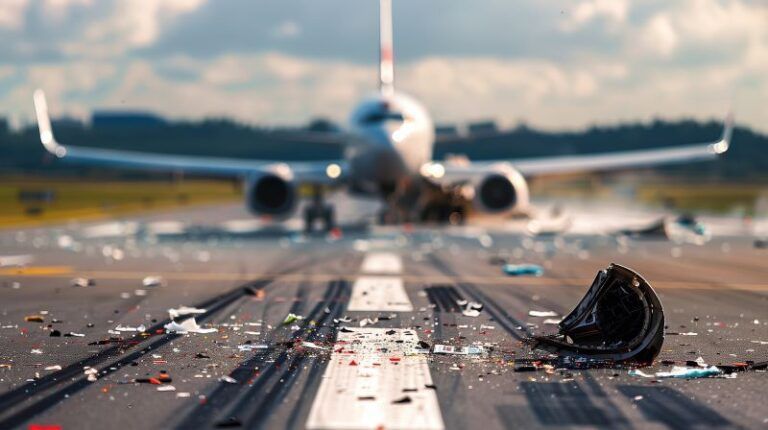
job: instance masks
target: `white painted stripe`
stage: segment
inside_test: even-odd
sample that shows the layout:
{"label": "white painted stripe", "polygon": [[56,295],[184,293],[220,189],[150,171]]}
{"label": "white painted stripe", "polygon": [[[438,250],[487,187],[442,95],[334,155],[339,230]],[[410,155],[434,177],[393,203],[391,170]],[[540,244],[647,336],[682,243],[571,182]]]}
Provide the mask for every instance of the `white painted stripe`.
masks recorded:
{"label": "white painted stripe", "polygon": [[413,312],[413,306],[405,290],[402,278],[398,277],[376,276],[365,276],[357,279],[353,285],[350,301],[347,309],[350,311],[378,311],[401,312]]}
{"label": "white painted stripe", "polygon": [[[432,381],[425,354],[411,354],[417,345],[418,337],[416,331],[407,329],[364,328],[338,334],[338,340],[310,412],[306,426],[309,430],[339,429],[348,430],[355,429],[442,430],[444,426],[435,390],[432,386]],[[398,404],[393,402],[408,396],[411,402]],[[385,334],[393,329],[395,334]]]}
{"label": "white painted stripe", "polygon": [[398,274],[402,273],[402,262],[401,258],[398,254],[382,252],[380,253],[373,253],[367,254],[362,264],[361,269],[362,272],[370,274]]}

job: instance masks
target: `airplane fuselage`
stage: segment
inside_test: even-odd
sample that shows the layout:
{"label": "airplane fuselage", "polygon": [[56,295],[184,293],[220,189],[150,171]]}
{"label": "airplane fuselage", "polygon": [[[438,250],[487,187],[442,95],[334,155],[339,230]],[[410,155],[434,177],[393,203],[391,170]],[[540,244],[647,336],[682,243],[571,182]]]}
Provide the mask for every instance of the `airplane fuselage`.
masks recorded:
{"label": "airplane fuselage", "polygon": [[349,125],[352,138],[345,151],[345,156],[349,163],[351,176],[351,185],[356,190],[372,194],[387,194],[392,191],[405,179],[418,176],[420,167],[432,160],[435,133],[433,123],[426,109],[414,99],[401,93],[394,93],[390,95],[377,94],[366,99],[358,105],[351,115]]}

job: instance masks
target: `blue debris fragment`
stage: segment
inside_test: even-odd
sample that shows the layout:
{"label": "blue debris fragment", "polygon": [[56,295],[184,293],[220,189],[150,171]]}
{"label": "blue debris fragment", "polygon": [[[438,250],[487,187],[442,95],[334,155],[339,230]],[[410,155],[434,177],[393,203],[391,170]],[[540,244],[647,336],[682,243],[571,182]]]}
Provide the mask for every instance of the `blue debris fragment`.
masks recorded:
{"label": "blue debris fragment", "polygon": [[505,264],[503,267],[503,272],[510,276],[542,276],[544,271],[540,265],[532,264]]}

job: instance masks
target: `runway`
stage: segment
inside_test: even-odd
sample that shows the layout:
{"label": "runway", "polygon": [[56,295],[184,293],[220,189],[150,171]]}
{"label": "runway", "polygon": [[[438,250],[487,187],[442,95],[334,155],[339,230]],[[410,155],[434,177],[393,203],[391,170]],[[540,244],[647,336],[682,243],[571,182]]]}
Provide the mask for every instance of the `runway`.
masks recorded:
{"label": "runway", "polygon": [[[533,356],[522,339],[557,329],[543,317],[529,316],[529,311],[550,311],[562,317],[583,297],[597,271],[614,262],[636,269],[656,290],[665,308],[665,344],[656,364],[642,372],[669,370],[661,361],[703,360],[712,365],[768,360],[768,251],[756,248],[738,220],[712,220],[714,238],[702,246],[658,240],[621,239],[580,226],[608,225],[601,217],[634,222],[643,217],[610,217],[610,213],[578,213],[571,233],[531,238],[515,225],[480,224],[465,227],[369,226],[348,214],[361,213],[357,206],[342,207],[343,224],[339,235],[302,236],[295,223],[269,228],[234,206],[199,208],[90,224],[0,232],[0,428],[29,428],[30,424],[57,425],[64,429],[143,428],[311,428],[487,429],[596,427],[607,428],[766,428],[765,371],[738,372],[735,378],[663,379],[630,376],[625,368],[515,372],[514,360]],[[211,333],[166,333],[169,308],[197,307],[196,322]],[[503,274],[498,259],[542,265],[542,277],[510,277]],[[485,305],[477,317],[465,316],[455,303],[462,298]],[[437,354],[428,351],[435,346],[479,348],[483,353]],[[70,286],[74,277],[92,278],[95,286]],[[143,286],[146,276],[159,276],[163,285]],[[44,322],[25,321],[36,315]]]}

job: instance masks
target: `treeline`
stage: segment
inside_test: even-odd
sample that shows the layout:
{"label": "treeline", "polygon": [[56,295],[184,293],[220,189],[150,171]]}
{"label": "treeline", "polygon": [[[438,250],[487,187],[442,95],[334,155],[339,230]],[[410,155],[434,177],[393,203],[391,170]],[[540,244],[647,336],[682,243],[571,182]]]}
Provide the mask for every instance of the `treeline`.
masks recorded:
{"label": "treeline", "polygon": [[[330,132],[308,131],[304,129],[276,130],[243,125],[227,120],[210,120],[198,122],[181,122],[139,126],[90,127],[72,121],[55,125],[57,139],[64,143],[94,147],[175,154],[280,160],[315,160],[340,158],[344,152],[337,134]],[[722,130],[722,124],[711,122],[681,121],[675,122],[655,121],[651,123],[596,127],[577,132],[555,132],[539,131],[523,126],[496,134],[441,138],[435,146],[435,159],[442,159],[449,154],[463,154],[472,159],[526,158],[553,155],[568,155],[650,148],[717,140]],[[720,162],[658,168],[658,172],[667,175],[684,175],[695,178],[755,181],[768,181],[768,137],[738,126],[734,132],[732,148]],[[40,146],[36,127],[29,127],[15,133],[0,123],[0,173],[63,174],[104,174],[138,176],[136,172],[115,172],[92,168],[84,169],[56,163]]]}

